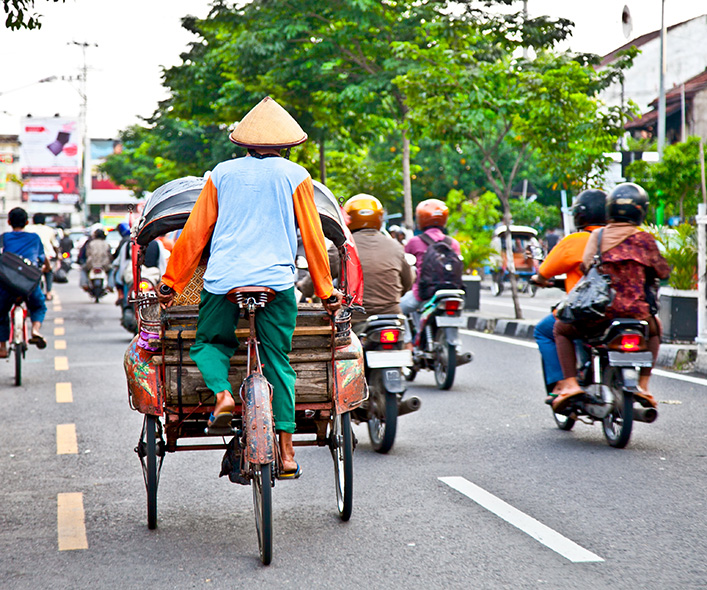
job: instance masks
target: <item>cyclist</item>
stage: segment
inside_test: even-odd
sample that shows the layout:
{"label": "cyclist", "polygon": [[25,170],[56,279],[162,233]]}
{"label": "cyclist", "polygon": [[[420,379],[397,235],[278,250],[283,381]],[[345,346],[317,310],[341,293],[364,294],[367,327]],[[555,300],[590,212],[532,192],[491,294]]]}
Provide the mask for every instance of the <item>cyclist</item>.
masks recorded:
{"label": "cyclist", "polygon": [[[28,260],[34,265],[41,268],[45,261],[44,247],[38,234],[24,231],[28,223],[28,214],[23,208],[13,208],[8,215],[8,222],[12,228],[12,232],[7,232],[1,235],[3,252],[10,252]],[[46,346],[46,340],[39,332],[47,310],[44,293],[39,283],[26,299],[32,325],[32,332],[29,342],[43,350]],[[0,358],[7,358],[8,354],[7,342],[10,335],[10,322],[9,313],[18,296],[0,284]]]}

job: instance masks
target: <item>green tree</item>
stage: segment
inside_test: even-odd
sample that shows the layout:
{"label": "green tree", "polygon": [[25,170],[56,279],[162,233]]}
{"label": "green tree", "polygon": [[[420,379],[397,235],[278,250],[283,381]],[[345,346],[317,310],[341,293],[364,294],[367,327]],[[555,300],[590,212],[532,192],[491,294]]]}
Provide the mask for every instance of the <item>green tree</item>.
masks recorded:
{"label": "green tree", "polygon": [[497,196],[491,192],[487,191],[477,197],[469,198],[460,190],[453,189],[447,194],[446,203],[450,210],[447,227],[459,242],[466,270],[479,270],[486,262],[489,257],[496,252],[491,245],[494,225],[501,219],[501,213],[498,207],[499,203]]}
{"label": "green tree", "polygon": [[[41,15],[32,12],[35,7],[35,0],[3,0],[3,6],[6,16],[5,23],[5,27],[12,30],[25,29],[40,29],[42,24],[40,19]],[[53,0],[55,3],[60,1],[65,3],[65,0]]]}
{"label": "green tree", "polygon": [[634,162],[627,167],[627,177],[645,188],[651,196],[659,195],[660,199],[665,202],[667,216],[673,216],[678,215],[682,221],[697,213],[697,205],[701,200],[701,170],[699,156],[700,137],[693,136],[688,138],[687,142],[672,144],[666,147],[661,161],[652,163],[641,160]]}
{"label": "green tree", "polygon": [[[512,222],[510,203],[511,191],[523,163],[533,152],[541,166],[564,183],[588,184],[598,179],[609,164],[604,153],[612,151],[623,132],[621,121],[625,114],[619,107],[604,109],[595,96],[598,91],[616,78],[632,62],[630,54],[613,67],[597,73],[592,66],[596,57],[556,54],[550,50],[555,42],[563,38],[569,31],[569,21],[558,22],[553,33],[544,20],[535,26],[537,58],[533,60],[517,59],[511,54],[520,42],[508,33],[518,33],[514,27],[468,28],[466,44],[463,51],[442,39],[432,42],[434,27],[422,27],[428,33],[426,42],[397,44],[396,49],[416,59],[417,67],[395,80],[407,95],[411,111],[408,117],[426,134],[440,140],[472,142],[478,148],[487,182],[503,203],[505,225]],[[515,147],[515,159],[504,166],[498,161],[504,143]],[[516,317],[523,318],[512,269],[511,278]],[[488,47],[488,38],[497,39],[495,55]],[[520,29],[525,33],[530,25]]]}

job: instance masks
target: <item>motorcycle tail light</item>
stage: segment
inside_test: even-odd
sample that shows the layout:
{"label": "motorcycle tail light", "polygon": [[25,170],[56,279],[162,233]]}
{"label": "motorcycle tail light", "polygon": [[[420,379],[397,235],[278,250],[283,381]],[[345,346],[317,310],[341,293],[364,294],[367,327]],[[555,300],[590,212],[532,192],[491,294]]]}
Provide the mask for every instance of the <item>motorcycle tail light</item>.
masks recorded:
{"label": "motorcycle tail light", "polygon": [[68,252],[64,252],[63,254],[62,252],[62,258],[66,259],[69,258],[70,254]]}
{"label": "motorcycle tail light", "polygon": [[145,281],[141,281],[139,284],[139,291],[142,292],[152,291],[152,286],[149,282]]}
{"label": "motorcycle tail light", "polygon": [[634,333],[626,333],[618,336],[609,343],[608,348],[614,350],[618,350],[622,352],[634,352],[641,351],[646,349],[646,345],[644,337],[640,334]]}
{"label": "motorcycle tail light", "polygon": [[398,342],[400,334],[400,330],[396,329],[385,329],[380,332],[380,342],[385,345],[386,344],[394,344]]}
{"label": "motorcycle tail light", "polygon": [[638,350],[641,346],[641,336],[637,334],[625,334],[621,336],[620,349],[627,352]]}
{"label": "motorcycle tail light", "polygon": [[457,300],[446,300],[445,303],[445,310],[446,314],[451,316],[456,314],[459,310],[461,306],[461,301]]}

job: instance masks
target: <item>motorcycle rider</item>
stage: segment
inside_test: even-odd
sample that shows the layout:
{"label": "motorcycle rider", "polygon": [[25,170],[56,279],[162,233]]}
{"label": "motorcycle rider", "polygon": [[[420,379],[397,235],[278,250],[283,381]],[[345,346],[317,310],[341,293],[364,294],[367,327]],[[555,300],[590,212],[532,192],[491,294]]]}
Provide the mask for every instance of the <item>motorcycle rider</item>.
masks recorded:
{"label": "motorcycle rider", "polygon": [[114,277],[114,282],[117,294],[116,305],[120,306],[127,297],[129,285],[125,284],[124,279],[126,267],[131,265],[130,230],[130,225],[126,222],[121,222],[116,228],[120,235],[121,239],[114,254],[111,272]]}
{"label": "motorcycle rider", "polygon": [[[606,311],[605,319],[597,323],[581,325],[556,322],[554,329],[558,355],[566,384],[552,403],[553,411],[561,411],[573,397],[584,393],[577,380],[576,356],[573,339],[602,333],[613,318],[632,318],[647,321],[649,329],[648,348],[656,361],[660,343],[661,327],[657,318],[653,289],[656,279],[666,279],[670,273],[670,267],[661,254],[653,236],[637,227],[644,221],[649,201],[646,191],[639,185],[632,183],[623,183],[614,188],[608,196],[606,202],[607,224],[603,232],[601,242],[601,271],[610,277],[615,296]],[[648,389],[651,367],[641,368],[639,380],[639,392],[634,394],[639,402],[646,407],[657,408],[657,402]],[[589,268],[597,251],[600,228],[590,234],[583,256],[583,269]]]}
{"label": "motorcycle rider", "polygon": [[[44,247],[40,238],[36,233],[24,231],[28,221],[28,213],[23,209],[18,207],[11,210],[8,214],[8,222],[12,228],[12,232],[6,232],[0,236],[0,240],[3,252],[10,252],[28,260],[34,265],[41,268],[45,261]],[[39,283],[26,299],[27,305],[32,323],[32,334],[28,342],[43,350],[46,346],[46,341],[39,331],[44,320],[47,309],[43,292]],[[7,342],[10,336],[10,323],[9,312],[18,296],[0,284],[0,358],[8,358]]]}
{"label": "motorcycle rider", "polygon": [[48,302],[53,299],[53,295],[52,291],[54,274],[53,263],[58,256],[59,248],[59,244],[56,230],[46,225],[46,216],[42,213],[35,213],[32,220],[32,224],[27,226],[27,231],[38,234],[44,247],[45,261],[42,269],[45,286],[45,298]]}
{"label": "motorcycle rider", "polygon": [[211,245],[201,298],[196,338],[190,352],[208,387],[217,396],[209,427],[215,430],[230,427],[235,404],[228,377],[229,360],[238,346],[235,330],[240,313],[239,307],[226,298],[233,288],[245,286],[268,286],[276,292],[275,298],[255,315],[264,374],[273,387],[273,415],[279,439],[282,478],[298,478],[302,471],[295,460],[292,438],[295,428],[294,391],[295,375],[288,358],[297,316],[294,288],[296,273],[297,224],[301,234],[317,296],[331,314],[340,308],[343,295],[333,287],[320,219],[315,206],[312,179],[304,168],[288,160],[289,148],[306,142],[307,135],[285,109],[267,96],[240,121],[230,135],[231,142],[248,149],[248,156],[219,163],[208,178],[173,250],[158,290],[161,305],[170,306],[175,294],[187,286],[210,239]]}
{"label": "motorcycle rider", "polygon": [[[606,192],[596,189],[582,191],[576,198],[572,207],[575,227],[578,231],[570,234],[562,239],[549,253],[539,268],[538,272],[530,280],[541,287],[546,287],[549,279],[561,274],[566,274],[565,289],[569,293],[583,275],[580,268],[585,247],[592,231],[606,224]],[[540,351],[547,391],[550,395],[546,401],[551,402],[567,384],[563,376],[559,360],[553,331],[556,319],[553,312],[541,320],[534,329],[534,336]]]}
{"label": "motorcycle rider", "polygon": [[418,323],[418,318],[416,312],[422,302],[419,292],[420,271],[424,255],[429,245],[422,236],[431,241],[438,242],[446,239],[450,241],[451,248],[461,257],[461,250],[458,241],[447,236],[443,230],[448,220],[449,210],[445,203],[437,199],[428,199],[419,203],[416,209],[416,223],[422,233],[411,238],[405,246],[405,252],[415,256],[417,273],[412,289],[405,294],[400,301],[400,308],[406,316],[412,316],[416,327]]}
{"label": "motorcycle rider", "polygon": [[[349,215],[348,226],[352,233],[362,266],[365,284],[363,303],[366,315],[354,314],[354,321],[361,321],[369,316],[379,314],[402,314],[399,303],[402,295],[410,290],[413,282],[412,269],[406,260],[403,246],[396,240],[380,232],[383,224],[384,212],[382,204],[375,196],[361,193],[350,198],[344,205],[344,211]],[[409,335],[406,330],[405,337],[409,341]]]}
{"label": "motorcycle rider", "polygon": [[110,269],[112,262],[112,255],[110,246],[106,240],[106,234],[102,228],[96,228],[93,233],[91,239],[85,244],[85,261],[82,266],[80,277],[80,285],[84,290],[89,291],[88,272],[94,268],[101,268],[105,271],[108,278],[108,282],[107,286],[108,290],[112,290],[113,286],[112,274],[110,273]]}

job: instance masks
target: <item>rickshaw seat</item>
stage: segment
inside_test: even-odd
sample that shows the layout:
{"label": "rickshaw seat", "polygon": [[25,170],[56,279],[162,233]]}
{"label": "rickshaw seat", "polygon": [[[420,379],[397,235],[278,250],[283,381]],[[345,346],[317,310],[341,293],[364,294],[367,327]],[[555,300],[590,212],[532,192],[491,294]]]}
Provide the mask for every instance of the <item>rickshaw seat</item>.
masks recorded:
{"label": "rickshaw seat", "polygon": [[226,296],[228,300],[242,307],[251,298],[255,299],[257,305],[264,305],[272,301],[277,293],[274,290],[267,287],[257,286],[243,286],[241,287],[237,287],[229,291]]}

